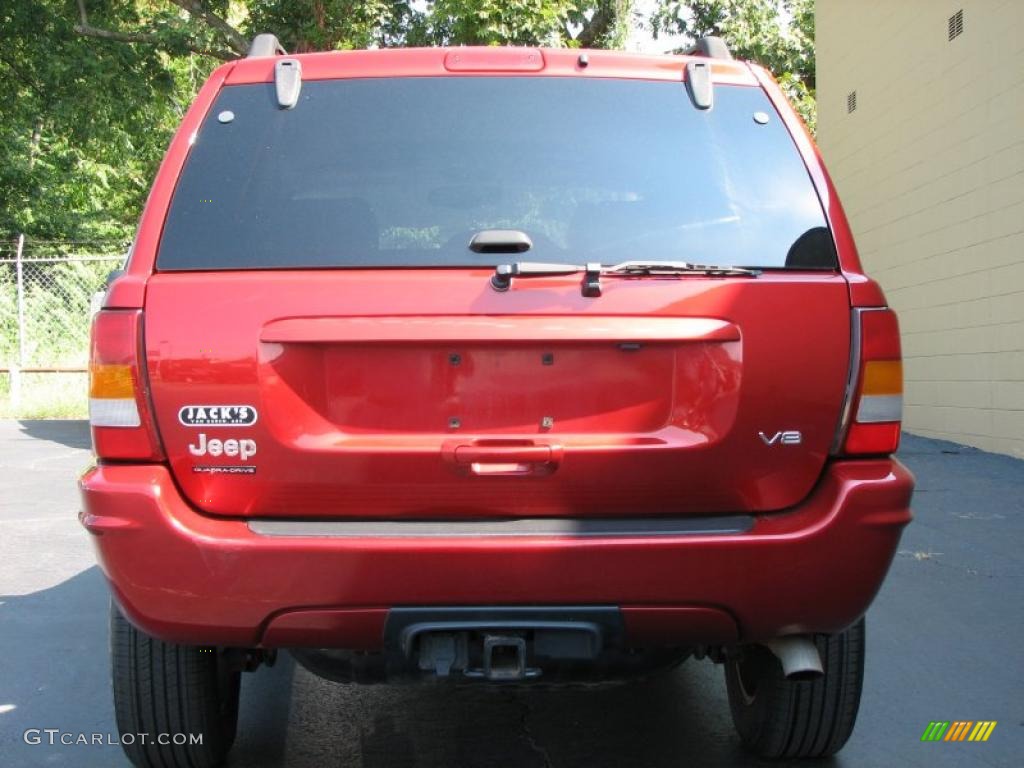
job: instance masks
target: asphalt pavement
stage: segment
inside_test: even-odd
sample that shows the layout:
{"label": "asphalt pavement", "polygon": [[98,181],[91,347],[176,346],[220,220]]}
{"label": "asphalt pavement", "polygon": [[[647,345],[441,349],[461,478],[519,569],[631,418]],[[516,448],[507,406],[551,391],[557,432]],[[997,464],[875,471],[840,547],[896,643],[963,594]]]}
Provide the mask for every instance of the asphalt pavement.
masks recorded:
{"label": "asphalt pavement", "polygon": [[[1024,762],[1024,462],[940,441],[906,436],[900,454],[918,478],[914,522],[907,530],[887,581],[868,616],[868,656],[865,692],[854,737],[830,766],[1021,766]],[[347,687],[320,681],[283,655],[276,666],[244,677],[239,732],[230,766],[491,767],[758,766],[741,751],[732,730],[720,667],[692,660],[656,679],[600,690],[551,691],[457,690],[437,686]],[[117,744],[49,745],[45,728],[68,734],[116,734],[110,695],[107,643],[107,590],[84,531],[78,526],[76,476],[89,460],[88,430],[82,422],[0,421],[0,766],[127,766]],[[987,743],[921,743],[921,734],[931,720],[994,720],[998,723]],[[39,729],[40,744],[25,743],[25,730]]]}

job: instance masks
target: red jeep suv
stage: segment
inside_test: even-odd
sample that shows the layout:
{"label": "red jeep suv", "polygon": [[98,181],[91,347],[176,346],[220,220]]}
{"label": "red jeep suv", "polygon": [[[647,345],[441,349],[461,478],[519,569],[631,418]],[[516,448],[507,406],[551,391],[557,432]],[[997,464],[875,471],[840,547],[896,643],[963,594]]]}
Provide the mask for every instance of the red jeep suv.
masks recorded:
{"label": "red jeep suv", "polygon": [[118,726],[135,765],[207,766],[223,760],[236,732],[240,676],[286,649],[311,671],[344,683],[428,678],[489,685],[615,680],[667,669],[690,655],[723,663],[733,718],[743,743],[761,756],[824,756],[840,749],[854,728],[864,669],[864,619],[911,516],[912,477],[893,456],[900,434],[902,378],[898,326],[878,286],[863,274],[847,221],[816,148],[771,76],[706,38],[684,57],[519,47],[356,51],[287,56],[272,35],[257,37],[248,57],[215,70],[184,119],[156,177],[126,269],[112,281],[93,326],[89,411],[96,462],[81,478],[84,523],[112,590],[111,652]]}

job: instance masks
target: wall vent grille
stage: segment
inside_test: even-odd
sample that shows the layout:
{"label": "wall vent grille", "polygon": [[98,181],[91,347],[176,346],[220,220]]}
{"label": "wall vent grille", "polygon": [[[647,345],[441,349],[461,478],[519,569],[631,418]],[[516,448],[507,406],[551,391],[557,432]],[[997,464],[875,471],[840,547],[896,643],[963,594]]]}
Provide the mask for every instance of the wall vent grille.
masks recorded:
{"label": "wall vent grille", "polygon": [[857,93],[855,90],[850,92],[847,96],[847,112],[851,113],[856,110],[857,106]]}
{"label": "wall vent grille", "polygon": [[948,18],[948,39],[951,41],[963,33],[963,10],[961,9]]}

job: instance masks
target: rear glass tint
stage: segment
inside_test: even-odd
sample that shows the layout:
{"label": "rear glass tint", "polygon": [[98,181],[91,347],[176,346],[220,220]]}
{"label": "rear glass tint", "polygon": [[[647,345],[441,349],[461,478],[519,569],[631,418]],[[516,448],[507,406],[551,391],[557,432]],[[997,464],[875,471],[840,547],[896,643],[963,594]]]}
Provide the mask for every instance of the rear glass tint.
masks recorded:
{"label": "rear glass tint", "polygon": [[[277,107],[273,83],[224,87],[198,133],[175,192],[161,242],[157,267],[169,270],[326,267],[489,266],[514,259],[613,264],[629,260],[682,260],[705,264],[765,267],[830,268],[837,262],[821,206],[790,136],[761,88],[716,85],[713,110],[696,110],[683,83],[630,80],[539,77],[431,77],[305,81],[297,107],[288,111]],[[467,248],[472,235],[484,229],[518,229],[528,234],[534,245],[528,254],[478,254]]]}

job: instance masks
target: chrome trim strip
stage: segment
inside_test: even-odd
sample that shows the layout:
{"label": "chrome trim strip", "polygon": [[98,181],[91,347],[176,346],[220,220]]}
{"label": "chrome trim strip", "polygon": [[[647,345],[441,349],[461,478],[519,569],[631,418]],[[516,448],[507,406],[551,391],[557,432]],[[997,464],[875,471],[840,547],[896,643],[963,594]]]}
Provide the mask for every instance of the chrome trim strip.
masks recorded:
{"label": "chrome trim strip", "polygon": [[852,403],[859,377],[861,344],[861,314],[866,311],[871,311],[884,308],[853,308],[851,312],[850,355],[849,370],[841,413],[830,451],[830,455],[837,455],[841,453],[843,445],[852,417]]}
{"label": "chrome trim strip", "polygon": [[248,529],[257,535],[277,537],[376,538],[490,538],[497,537],[634,538],[743,534],[753,527],[754,517],[750,515],[729,515],[720,517],[609,519],[548,518],[501,520],[450,521],[394,520],[377,521],[256,519],[248,521]]}

